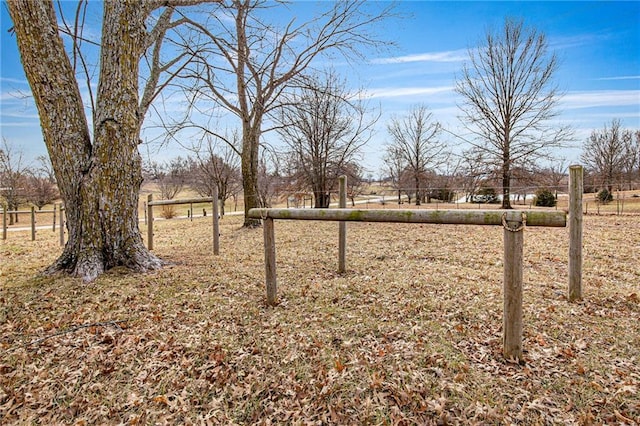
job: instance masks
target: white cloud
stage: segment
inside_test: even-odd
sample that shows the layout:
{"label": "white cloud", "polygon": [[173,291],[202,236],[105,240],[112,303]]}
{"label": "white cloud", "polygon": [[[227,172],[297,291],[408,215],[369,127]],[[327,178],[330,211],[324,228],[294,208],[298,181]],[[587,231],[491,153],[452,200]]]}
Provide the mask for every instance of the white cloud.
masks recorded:
{"label": "white cloud", "polygon": [[0,76],[0,84],[4,84],[8,83],[17,84],[27,85],[28,83],[26,79],[19,79],[15,78],[3,77]]}
{"label": "white cloud", "polygon": [[576,109],[598,107],[640,106],[640,90],[599,90],[594,91],[589,91],[569,92],[561,99],[562,107],[570,109]]}
{"label": "white cloud", "polygon": [[425,62],[462,62],[468,58],[468,52],[465,48],[456,50],[439,52],[430,52],[408,55],[394,57],[373,59],[371,62],[375,64],[397,64],[402,63]]}
{"label": "white cloud", "polygon": [[605,77],[596,79],[596,80],[601,81],[621,80],[635,80],[640,79],[640,75],[635,75],[637,76],[623,76],[609,77]]}
{"label": "white cloud", "polygon": [[440,87],[410,87],[388,88],[376,88],[367,90],[368,97],[373,99],[380,98],[387,98],[406,97],[420,95],[432,95],[450,92],[453,90],[453,86],[444,86]]}

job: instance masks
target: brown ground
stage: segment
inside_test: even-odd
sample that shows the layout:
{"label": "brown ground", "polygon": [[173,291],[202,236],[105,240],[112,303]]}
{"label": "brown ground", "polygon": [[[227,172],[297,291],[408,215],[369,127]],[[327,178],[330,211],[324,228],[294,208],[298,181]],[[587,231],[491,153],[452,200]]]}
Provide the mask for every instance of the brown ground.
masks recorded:
{"label": "brown ground", "polygon": [[115,269],[88,286],[75,279],[42,277],[37,274],[59,255],[58,234],[43,229],[33,243],[28,232],[11,232],[7,241],[0,241],[0,424],[399,424],[637,424],[640,420],[640,288],[640,221],[638,216],[585,216],[584,274],[585,302],[574,304],[566,302],[568,231],[561,228],[528,228],[525,233],[524,367],[505,362],[501,355],[502,287],[502,231],[499,227],[348,223],[348,273],[340,275],[337,270],[337,223],[276,221],[280,305],[272,309],[265,306],[262,229],[242,230],[240,216],[222,219],[221,256],[212,256],[210,218],[156,222],[155,252],[174,265],[152,274],[134,275]]}

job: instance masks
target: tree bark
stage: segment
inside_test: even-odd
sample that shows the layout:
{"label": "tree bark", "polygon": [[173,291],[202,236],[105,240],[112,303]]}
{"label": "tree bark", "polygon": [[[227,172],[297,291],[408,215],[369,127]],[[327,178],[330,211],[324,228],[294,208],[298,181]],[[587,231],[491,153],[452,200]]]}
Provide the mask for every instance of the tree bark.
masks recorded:
{"label": "tree bark", "polygon": [[512,209],[510,201],[510,187],[511,173],[508,159],[503,161],[502,172],[502,204],[501,209]]}
{"label": "tree bark", "polygon": [[253,219],[248,216],[249,209],[260,207],[260,200],[258,190],[258,163],[259,133],[248,123],[243,131],[243,148],[241,158],[241,165],[243,180],[244,208],[244,227],[258,227],[261,223],[259,219]]}
{"label": "tree bark", "polygon": [[61,255],[56,262],[47,269],[48,274],[63,271],[90,281],[114,266],[124,266],[137,271],[145,271],[159,268],[163,263],[144,246],[138,226],[138,195],[142,179],[140,158],[137,147],[139,139],[138,90],[138,65],[142,47],[145,15],[144,9],[139,2],[104,2],[104,9],[100,75],[92,141],[77,82],[57,28],[57,20],[52,2],[36,2],[28,0],[10,0],[8,4],[25,73],[31,87],[40,118],[43,134],[65,205],[69,238]]}
{"label": "tree bark", "polygon": [[[511,130],[509,126],[507,125],[502,136],[503,141],[502,154],[502,202],[501,209],[512,209],[510,201],[511,170],[511,141],[510,134]],[[505,121],[509,121],[509,117]]]}

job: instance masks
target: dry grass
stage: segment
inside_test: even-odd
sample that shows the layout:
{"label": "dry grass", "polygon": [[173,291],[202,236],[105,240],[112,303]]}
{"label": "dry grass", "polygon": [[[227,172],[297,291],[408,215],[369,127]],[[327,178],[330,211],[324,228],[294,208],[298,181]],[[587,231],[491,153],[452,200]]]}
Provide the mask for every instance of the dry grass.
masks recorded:
{"label": "dry grass", "polygon": [[272,309],[265,306],[262,230],[242,230],[240,216],[222,219],[221,256],[211,256],[210,220],[158,222],[154,244],[159,255],[174,264],[156,273],[137,276],[115,269],[88,286],[68,277],[46,278],[37,274],[60,253],[56,233],[40,231],[37,242],[29,241],[28,233],[11,233],[0,245],[0,423],[5,424],[436,424],[636,424],[640,418],[640,308],[637,284],[640,280],[640,224],[637,217],[585,217],[584,303],[565,302],[568,234],[567,229],[528,228],[525,233],[525,366],[509,364],[501,358],[502,282],[502,230],[497,227],[373,224],[348,224],[348,273],[337,275],[337,223],[276,221],[280,305]]}

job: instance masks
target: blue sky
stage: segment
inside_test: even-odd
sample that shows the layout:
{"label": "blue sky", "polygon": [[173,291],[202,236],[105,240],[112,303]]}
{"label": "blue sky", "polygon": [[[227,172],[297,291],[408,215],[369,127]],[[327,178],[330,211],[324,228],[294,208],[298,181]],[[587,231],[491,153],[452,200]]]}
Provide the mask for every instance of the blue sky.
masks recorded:
{"label": "blue sky", "polygon": [[[433,112],[435,118],[453,133],[465,133],[459,121],[457,105],[460,101],[454,91],[456,77],[467,57],[468,49],[477,46],[488,29],[500,29],[505,17],[519,18],[546,34],[550,45],[560,58],[560,65],[555,81],[564,94],[560,104],[560,122],[571,125],[575,129],[576,147],[556,153],[573,163],[578,161],[581,144],[593,129],[600,129],[614,118],[620,118],[626,128],[640,129],[640,2],[537,2],[478,2],[474,1],[460,2],[406,1],[400,3],[399,10],[408,17],[388,23],[377,30],[397,43],[393,51],[371,57],[356,65],[337,65],[337,70],[348,74],[352,86],[367,89],[372,105],[380,107],[382,115],[377,126],[377,134],[364,151],[364,165],[378,177],[386,137],[386,125],[390,117],[403,115],[414,105],[424,102]],[[45,154],[37,114],[29,93],[16,50],[14,37],[6,31],[12,26],[5,7],[2,3],[0,14],[1,23],[0,128],[2,137],[30,158]],[[165,159],[188,154],[171,145],[157,152],[155,147],[143,150],[143,156],[150,152],[154,159]],[[292,5],[306,14],[310,3]],[[443,135],[443,140],[457,143],[451,136]],[[142,135],[153,138],[152,132],[148,130]]]}

